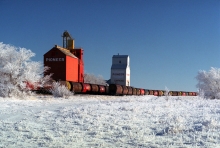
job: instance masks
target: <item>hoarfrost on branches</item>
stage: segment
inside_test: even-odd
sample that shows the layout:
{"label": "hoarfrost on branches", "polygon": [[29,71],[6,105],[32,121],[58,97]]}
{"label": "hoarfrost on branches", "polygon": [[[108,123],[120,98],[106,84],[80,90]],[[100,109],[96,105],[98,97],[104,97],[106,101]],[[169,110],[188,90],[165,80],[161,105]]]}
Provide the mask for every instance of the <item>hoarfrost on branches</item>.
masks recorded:
{"label": "hoarfrost on branches", "polygon": [[53,82],[52,87],[53,88],[49,91],[53,94],[54,97],[61,97],[68,98],[74,94],[68,90],[64,85],[62,85],[58,82]]}
{"label": "hoarfrost on branches", "polygon": [[211,67],[211,69],[207,72],[203,70],[204,71],[199,71],[197,77],[196,75],[196,79],[198,80],[197,88],[199,89],[199,91],[200,96],[203,96],[207,98],[218,99],[220,99],[220,70],[219,68],[215,68]]}
{"label": "hoarfrost on branches", "polygon": [[44,71],[45,71],[49,68],[47,67],[43,68],[42,64],[39,62],[31,61],[31,57],[35,56],[35,53],[34,53],[30,50],[24,48],[20,48],[0,42],[0,78],[1,76],[0,83],[0,96],[5,97],[25,97],[26,95],[31,93],[31,91],[30,90],[42,85],[50,79],[50,76],[43,77],[42,75]]}
{"label": "hoarfrost on branches", "polygon": [[98,75],[100,76],[96,76],[92,74],[85,73],[84,76],[84,82],[86,83],[97,84],[102,85],[106,85],[106,83],[102,76]]}

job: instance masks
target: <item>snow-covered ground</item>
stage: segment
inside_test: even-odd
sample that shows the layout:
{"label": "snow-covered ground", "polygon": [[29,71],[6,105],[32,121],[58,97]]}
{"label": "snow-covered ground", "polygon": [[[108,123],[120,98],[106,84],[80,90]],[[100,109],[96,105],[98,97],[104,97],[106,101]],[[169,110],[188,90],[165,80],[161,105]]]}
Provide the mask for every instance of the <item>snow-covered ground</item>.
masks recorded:
{"label": "snow-covered ground", "polygon": [[99,96],[93,95],[91,96],[74,96],[69,99],[55,98],[48,96],[39,96],[31,97],[27,100],[9,99],[0,98],[0,147],[6,148],[11,147],[63,147],[67,148],[74,147],[78,148],[91,147],[147,147],[152,148],[179,147],[183,148],[194,147],[219,147],[220,141],[220,100],[206,100],[196,97],[167,97],[144,96]]}

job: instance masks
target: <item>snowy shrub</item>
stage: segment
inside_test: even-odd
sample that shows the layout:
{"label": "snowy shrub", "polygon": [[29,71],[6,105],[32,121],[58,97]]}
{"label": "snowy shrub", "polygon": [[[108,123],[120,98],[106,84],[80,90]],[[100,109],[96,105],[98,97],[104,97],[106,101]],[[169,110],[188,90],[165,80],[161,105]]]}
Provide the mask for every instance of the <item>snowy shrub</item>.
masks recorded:
{"label": "snowy shrub", "polygon": [[84,77],[84,82],[86,83],[97,84],[102,85],[106,85],[106,82],[103,78],[103,77],[99,75],[100,76],[96,76],[92,74],[86,74],[85,72]]}
{"label": "snowy shrub", "polygon": [[61,97],[68,98],[74,94],[68,90],[66,86],[62,85],[58,82],[53,82],[52,85],[52,89],[49,91],[52,93],[54,97]]}
{"label": "snowy shrub", "polygon": [[30,60],[31,56],[32,57],[36,55],[30,50],[28,50],[24,48],[19,48],[0,42],[0,92],[0,96],[3,97],[24,97],[28,94],[32,93],[31,92],[30,90],[42,85],[51,78],[49,77],[51,76],[42,77],[43,72],[47,70],[49,68],[47,67],[43,68],[42,64],[39,62],[35,62]]}
{"label": "snowy shrub", "polygon": [[165,91],[164,95],[166,100],[170,99],[169,98],[169,90],[165,85]]}
{"label": "snowy shrub", "polygon": [[197,77],[196,75],[196,79],[198,80],[197,88],[198,86],[200,96],[204,95],[203,96],[205,97],[214,99],[220,99],[220,69],[211,67],[211,70],[207,72],[203,70],[204,71],[199,71]]}

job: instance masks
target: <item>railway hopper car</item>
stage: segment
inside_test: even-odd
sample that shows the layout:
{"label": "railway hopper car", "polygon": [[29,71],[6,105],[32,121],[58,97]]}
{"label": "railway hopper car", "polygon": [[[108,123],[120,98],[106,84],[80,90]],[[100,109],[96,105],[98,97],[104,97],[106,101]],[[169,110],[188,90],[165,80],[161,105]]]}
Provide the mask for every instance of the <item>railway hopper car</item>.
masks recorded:
{"label": "railway hopper car", "polygon": [[71,82],[71,87],[70,91],[72,91],[77,94],[100,94],[105,95],[109,94],[109,86],[100,85],[94,84],[85,83]]}
{"label": "railway hopper car", "polygon": [[109,95],[145,95],[145,90],[140,88],[136,88],[128,86],[119,85],[115,84],[110,84],[109,87]]}

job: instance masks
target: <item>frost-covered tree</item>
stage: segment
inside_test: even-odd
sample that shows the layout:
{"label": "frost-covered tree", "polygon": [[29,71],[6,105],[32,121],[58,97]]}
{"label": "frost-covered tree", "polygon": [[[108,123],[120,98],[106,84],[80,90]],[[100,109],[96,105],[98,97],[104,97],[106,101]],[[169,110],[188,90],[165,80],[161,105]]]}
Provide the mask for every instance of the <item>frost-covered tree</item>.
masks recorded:
{"label": "frost-covered tree", "polygon": [[92,74],[85,73],[84,76],[84,82],[86,83],[97,84],[102,85],[106,85],[106,81],[104,80],[102,76],[98,75],[100,76],[96,76]]}
{"label": "frost-covered tree", "polygon": [[35,53],[34,53],[30,50],[24,48],[20,48],[0,42],[0,96],[5,97],[25,97],[28,92],[29,94],[31,89],[42,86],[46,82],[50,79],[50,76],[43,77],[43,75],[44,71],[48,70],[48,67],[43,68],[42,64],[39,62],[31,61],[31,57],[35,56]]}
{"label": "frost-covered tree", "polygon": [[67,86],[62,85],[58,82],[53,82],[52,87],[53,88],[49,91],[52,93],[54,97],[63,97],[67,99],[68,98],[73,95],[73,93],[69,91],[66,87]]}
{"label": "frost-covered tree", "polygon": [[210,71],[207,72],[203,70],[204,71],[199,71],[197,76],[196,77],[197,81],[198,79],[198,84],[196,85],[199,90],[199,94],[201,94],[205,97],[209,98],[213,98],[220,99],[220,70],[219,68],[215,68],[211,67]]}

